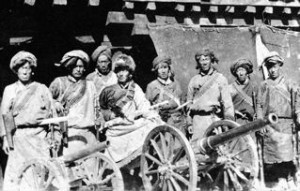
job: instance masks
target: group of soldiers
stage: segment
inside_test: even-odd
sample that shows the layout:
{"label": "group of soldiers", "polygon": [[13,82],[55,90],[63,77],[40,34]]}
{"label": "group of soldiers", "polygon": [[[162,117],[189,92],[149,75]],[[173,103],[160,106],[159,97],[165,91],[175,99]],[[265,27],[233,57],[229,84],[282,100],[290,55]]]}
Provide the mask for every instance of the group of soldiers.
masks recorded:
{"label": "group of soldiers", "polygon": [[[278,124],[265,127],[258,135],[263,138],[263,160],[266,172],[275,176],[277,180],[279,189],[296,189],[293,179],[296,169],[293,161],[296,154],[293,148],[293,124],[300,122],[300,102],[297,85],[283,76],[281,69],[285,61],[275,52],[271,52],[263,61],[270,77],[257,87],[249,75],[253,72],[253,65],[249,59],[238,59],[230,68],[232,74],[236,77],[236,81],[229,85],[226,77],[216,70],[213,66],[219,61],[212,51],[207,49],[195,54],[196,69],[200,72],[190,80],[185,98],[179,83],[174,77],[174,72],[171,58],[166,56],[157,56],[153,61],[152,71],[156,73],[156,79],[149,83],[145,94],[142,89],[133,79],[136,66],[132,56],[122,53],[112,55],[111,49],[106,46],[99,46],[90,57],[83,50],[74,50],[66,53],[56,66],[64,68],[68,72],[68,76],[58,77],[48,87],[33,80],[35,70],[37,66],[37,59],[31,52],[21,51],[12,57],[9,68],[18,76],[18,81],[6,87],[3,93],[1,107],[0,134],[3,139],[3,149],[9,156],[5,173],[3,191],[15,190],[17,172],[25,161],[38,157],[50,157],[54,154],[49,151],[49,139],[56,139],[59,144],[63,138],[63,133],[60,126],[54,126],[55,133],[49,131],[49,126],[40,122],[45,119],[63,116],[67,117],[68,137],[58,155],[62,155],[74,152],[95,143],[100,130],[105,133],[104,138],[110,141],[110,145],[104,153],[116,162],[126,165],[140,154],[143,141],[149,132],[156,126],[167,123],[181,130],[185,135],[191,139],[191,143],[203,138],[205,130],[215,121],[222,119],[234,120],[241,124],[245,124],[258,118],[263,118],[270,113],[276,113],[280,119]],[[89,66],[90,58],[96,65],[95,71],[86,76],[86,71]]]}

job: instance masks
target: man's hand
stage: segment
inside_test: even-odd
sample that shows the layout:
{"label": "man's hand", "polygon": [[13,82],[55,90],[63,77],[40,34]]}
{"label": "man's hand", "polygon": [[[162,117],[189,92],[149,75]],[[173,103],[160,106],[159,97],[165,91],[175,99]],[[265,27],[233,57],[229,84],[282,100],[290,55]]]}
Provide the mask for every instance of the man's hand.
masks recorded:
{"label": "man's hand", "polygon": [[60,102],[55,102],[54,106],[55,106],[56,111],[59,113],[63,113],[64,112],[64,108]]}
{"label": "man's hand", "polygon": [[7,138],[5,135],[3,138],[3,144],[2,148],[6,155],[9,155],[10,149],[8,143]]}

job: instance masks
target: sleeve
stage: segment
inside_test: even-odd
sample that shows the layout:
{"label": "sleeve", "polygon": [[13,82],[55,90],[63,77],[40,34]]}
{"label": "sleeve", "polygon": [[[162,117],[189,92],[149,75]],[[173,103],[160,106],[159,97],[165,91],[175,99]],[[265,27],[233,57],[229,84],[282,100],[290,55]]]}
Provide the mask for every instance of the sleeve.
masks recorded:
{"label": "sleeve", "polygon": [[10,91],[8,87],[7,86],[4,90],[2,99],[1,103],[1,107],[0,114],[1,114],[0,119],[1,117],[0,122],[0,133],[1,137],[5,135],[6,133],[5,127],[4,124],[3,117],[2,115],[6,114],[11,110],[12,106],[13,98],[11,98],[10,93]]}
{"label": "sleeve", "polygon": [[144,111],[147,116],[155,117],[159,116],[157,112],[154,110],[150,110],[150,102],[147,100],[145,95],[141,88],[136,84],[135,92],[135,96],[134,97],[137,108],[137,111]]}
{"label": "sleeve", "polygon": [[192,103],[194,96],[195,92],[194,91],[194,82],[193,78],[192,78],[189,83],[188,85],[187,98],[187,102],[190,102],[187,107],[189,108],[192,104]]}
{"label": "sleeve", "polygon": [[112,114],[112,112],[109,106],[108,91],[108,89],[106,88],[104,88],[99,97],[99,100],[101,112],[103,116],[105,121],[109,121]]}
{"label": "sleeve", "polygon": [[61,88],[61,83],[59,78],[57,78],[50,84],[49,89],[50,91],[54,100],[58,101],[58,99],[60,95],[60,90],[62,87]]}
{"label": "sleeve", "polygon": [[48,97],[49,103],[49,108],[52,115],[52,117],[57,117],[58,115],[55,108],[54,103],[55,105],[55,100],[53,98],[51,93],[49,89],[45,86],[45,92],[47,99]]}
{"label": "sleeve", "polygon": [[224,104],[224,118],[227,119],[234,119],[234,108],[231,96],[229,91],[228,82],[226,78],[224,76],[223,79],[221,81],[221,88],[222,86],[221,92],[223,99],[222,97]]}
{"label": "sleeve", "polygon": [[151,84],[150,82],[147,86],[146,91],[146,95],[145,93],[146,99],[148,99],[151,103],[152,104],[153,104],[154,98],[153,94],[151,93],[153,93],[153,89],[151,85]]}
{"label": "sleeve", "polygon": [[258,89],[257,98],[257,117],[258,119],[262,119],[264,117],[263,114],[264,100],[265,100],[263,95],[264,95],[266,90],[266,86],[262,83],[262,85],[261,83]]}

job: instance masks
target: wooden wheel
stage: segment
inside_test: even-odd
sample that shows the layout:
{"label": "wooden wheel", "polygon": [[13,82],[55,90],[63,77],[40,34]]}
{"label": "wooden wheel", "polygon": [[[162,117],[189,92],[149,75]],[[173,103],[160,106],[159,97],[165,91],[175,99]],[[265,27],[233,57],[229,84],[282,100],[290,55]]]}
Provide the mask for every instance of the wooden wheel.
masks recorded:
{"label": "wooden wheel", "polygon": [[[209,153],[210,158],[215,160],[206,163],[204,162],[202,163],[205,167],[206,174],[211,180],[209,187],[213,186],[214,189],[227,190],[248,190],[254,187],[254,180],[257,180],[258,174],[258,158],[256,145],[254,141],[249,134],[244,136],[235,138],[235,139],[217,147],[213,153]],[[205,134],[206,137],[213,135],[222,133],[230,129],[235,128],[240,125],[232,121],[226,120],[214,122],[208,129]]]}
{"label": "wooden wheel", "polygon": [[197,166],[194,154],[192,149],[188,141],[182,133],[178,130],[173,127],[169,126],[158,126],[151,131],[146,138],[143,146],[141,158],[141,167],[142,177],[145,189],[146,190],[158,190],[167,191],[186,190],[193,191],[196,189],[197,179]]}
{"label": "wooden wheel", "polygon": [[59,164],[54,161],[47,160],[41,159],[34,159],[29,161],[22,167],[18,176],[17,185],[18,183],[18,190],[21,191],[68,191],[69,189],[68,181],[65,177]]}
{"label": "wooden wheel", "polygon": [[101,153],[96,153],[78,161],[79,165],[81,165],[83,169],[84,176],[83,181],[86,186],[90,188],[90,190],[109,191],[111,190],[116,191],[123,191],[124,189],[124,184],[122,175],[120,171],[115,162],[110,159],[103,154]]}

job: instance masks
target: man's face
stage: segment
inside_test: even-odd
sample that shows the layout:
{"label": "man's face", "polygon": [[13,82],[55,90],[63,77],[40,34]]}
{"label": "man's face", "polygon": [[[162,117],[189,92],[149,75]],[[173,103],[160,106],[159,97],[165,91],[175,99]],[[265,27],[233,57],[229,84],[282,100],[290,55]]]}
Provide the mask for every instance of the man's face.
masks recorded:
{"label": "man's face", "polygon": [[77,80],[80,80],[78,79],[82,78],[83,75],[85,71],[85,69],[83,61],[80,59],[78,59],[76,65],[71,69],[71,73],[72,77],[73,77]]}
{"label": "man's face", "polygon": [[275,79],[279,77],[280,75],[280,65],[281,64],[277,63],[272,65],[268,67],[267,67],[269,74],[269,75],[271,79]]}
{"label": "man's face", "polygon": [[111,69],[110,67],[110,63],[111,63],[107,56],[103,55],[100,55],[97,60],[97,64],[96,66],[98,70],[100,73],[105,75],[109,73]]}
{"label": "man's face", "polygon": [[30,62],[26,62],[26,63],[22,65],[22,66],[18,68],[17,73],[18,78],[21,82],[25,84],[29,82],[31,80],[32,76],[32,69],[29,63]]}
{"label": "man's face", "polygon": [[205,55],[201,55],[198,61],[199,67],[200,65],[200,70],[203,72],[208,72],[210,70],[211,66],[211,60],[210,56]]}
{"label": "man's face", "polygon": [[167,80],[169,76],[169,65],[167,63],[161,62],[163,63],[159,63],[158,68],[158,77],[164,80]]}
{"label": "man's face", "polygon": [[243,67],[239,67],[236,72],[236,76],[238,81],[242,83],[245,82],[248,77],[247,74],[247,70]]}
{"label": "man's face", "polygon": [[123,70],[119,70],[116,74],[118,79],[118,83],[122,84],[126,84],[131,78],[131,75],[129,71],[125,69],[121,69]]}

